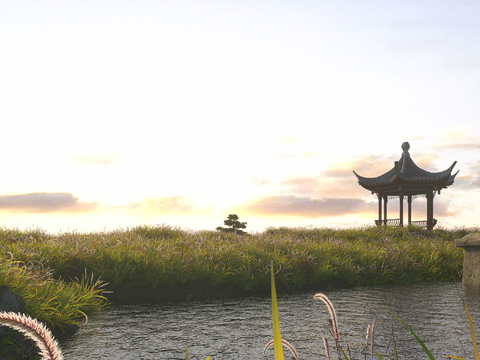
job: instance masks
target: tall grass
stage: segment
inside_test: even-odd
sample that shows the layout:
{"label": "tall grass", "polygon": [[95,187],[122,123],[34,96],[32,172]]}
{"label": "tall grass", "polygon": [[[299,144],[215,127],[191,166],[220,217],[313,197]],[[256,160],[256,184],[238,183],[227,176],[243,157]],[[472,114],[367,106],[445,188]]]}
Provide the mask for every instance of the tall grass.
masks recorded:
{"label": "tall grass", "polygon": [[277,286],[281,290],[301,288],[309,284],[338,281],[350,285],[392,284],[450,280],[461,276],[463,257],[462,249],[454,247],[453,241],[467,234],[469,230],[463,229],[449,230],[439,229],[429,232],[419,228],[369,227],[345,229],[317,228],[270,228],[261,233],[246,236],[210,231],[188,232],[177,228],[162,226],[141,226],[131,229],[105,232],[49,234],[39,229],[25,231],[0,229],[0,258],[11,258],[24,264],[30,264],[36,269],[48,269],[54,278],[66,280],[82,276],[85,270],[114,285],[160,287],[168,288],[193,282],[202,281],[214,287],[227,286],[248,290],[262,291],[269,286],[269,263],[273,260],[276,265]]}
{"label": "tall grass", "polygon": [[106,304],[106,299],[102,294],[102,287],[107,284],[99,280],[94,281],[93,276],[87,277],[85,273],[80,280],[78,278],[67,282],[60,279],[55,279],[51,276],[52,270],[44,267],[42,263],[31,263],[27,265],[23,262],[10,259],[0,259],[0,285],[8,285],[14,292],[25,300],[25,312],[31,316],[45,323],[50,327],[64,330],[74,327],[78,327],[78,320],[85,317],[87,313],[100,308]]}
{"label": "tall grass", "polygon": [[[63,360],[62,352],[57,342],[49,330],[42,324],[28,316],[11,312],[0,312],[0,325],[6,325],[16,329],[23,333],[34,341],[37,345],[43,360]],[[299,360],[298,354],[293,346],[287,341],[281,338],[277,298],[274,274],[272,260],[270,268],[272,307],[272,317],[273,339],[265,347],[263,351],[264,356],[266,351],[270,346],[274,345],[274,354],[275,360],[284,360],[283,346],[289,349],[294,359]],[[340,340],[337,321],[336,312],[332,303],[324,294],[316,294],[312,299],[318,299],[324,302],[327,307],[330,316],[331,332],[335,340],[335,347],[339,352],[339,358],[343,357],[346,360],[354,360],[347,345],[348,356],[340,344]],[[475,333],[472,320],[465,302],[463,302],[468,321],[472,338],[475,359],[478,360],[479,356]],[[395,317],[408,329],[422,347],[430,360],[435,360],[433,356],[420,338],[415,333],[412,329],[393,313],[390,313]],[[366,346],[368,346],[368,340],[371,339],[371,347],[370,356],[373,357],[374,343],[374,334],[376,322],[381,319],[376,318],[373,322],[372,327],[368,326],[367,331],[367,341]],[[327,359],[330,360],[330,353],[327,338],[323,337],[324,345]],[[185,359],[189,360],[188,349],[188,339],[187,339],[185,355]],[[445,357],[461,360],[464,359],[451,355]],[[382,355],[376,351],[379,360],[382,360]],[[394,357],[396,360],[397,356],[394,346]],[[212,359],[212,357],[208,357],[206,360]]]}
{"label": "tall grass", "polygon": [[26,301],[26,313],[48,325],[51,329],[77,327],[79,320],[91,311],[104,305],[106,300],[103,296],[106,282],[116,285],[161,288],[184,286],[200,281],[213,287],[226,287],[262,292],[270,287],[269,265],[273,259],[278,291],[292,290],[319,283],[339,282],[350,285],[392,284],[450,280],[461,276],[463,258],[462,249],[455,247],[453,241],[467,234],[470,230],[462,229],[449,230],[438,228],[431,232],[418,228],[370,227],[343,229],[321,228],[270,228],[261,233],[245,236],[213,231],[200,231],[193,233],[165,225],[153,226],[141,226],[125,230],[84,233],[74,232],[50,234],[40,229],[23,230],[0,228],[0,285],[6,284]]}
{"label": "tall grass", "polygon": [[12,312],[0,312],[0,325],[8,326],[22,333],[34,341],[38,348],[43,360],[63,360],[63,355],[58,343],[51,333],[49,329],[35,319],[23,314],[19,314]]}
{"label": "tall grass", "polygon": [[[271,284],[273,335],[274,339],[267,343],[264,349],[263,354],[273,343],[275,346],[275,360],[284,360],[282,345],[286,346],[291,352],[294,359],[298,360],[299,358],[293,345],[281,338],[278,311],[276,290],[273,270],[271,270]],[[335,341],[335,348],[337,351],[339,359],[350,360],[354,360],[347,343],[347,348],[348,356],[340,344],[340,339],[339,335],[337,318],[335,309],[328,297],[320,293],[313,296],[313,299],[318,299],[324,302],[328,310],[330,317],[329,321],[331,328],[331,333]],[[469,330],[471,334],[475,360],[480,359],[478,349],[474,327],[469,311],[463,299],[462,299],[469,325]],[[388,311],[400,321],[413,336],[422,348],[430,360],[435,360],[435,359],[425,344],[408,325],[403,322],[399,317],[389,310]],[[370,357],[373,358],[374,346],[375,342],[374,338],[375,324],[381,319],[375,318],[372,325],[367,327],[366,348],[369,340],[371,341],[370,350]],[[325,352],[327,359],[331,360],[329,345],[326,337],[323,337]],[[444,357],[461,360],[465,360],[459,357],[451,355],[443,356]],[[393,353],[394,359],[398,359],[394,344]],[[375,352],[379,360],[382,360],[382,355],[377,351]],[[395,344],[393,330],[392,326],[392,339]],[[366,352],[362,353],[366,360]]]}

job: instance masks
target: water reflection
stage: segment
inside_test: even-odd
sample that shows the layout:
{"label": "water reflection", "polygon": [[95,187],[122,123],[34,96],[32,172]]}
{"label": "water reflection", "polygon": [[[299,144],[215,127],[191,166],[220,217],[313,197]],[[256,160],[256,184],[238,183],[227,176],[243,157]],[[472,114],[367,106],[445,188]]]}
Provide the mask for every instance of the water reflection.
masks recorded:
{"label": "water reflection", "polygon": [[[188,338],[190,358],[200,360],[212,355],[215,360],[226,359],[273,359],[273,350],[262,357],[263,346],[272,338],[271,309],[271,299],[267,297],[248,297],[250,298],[151,304],[111,305],[107,310],[93,314],[90,318],[89,329],[81,331],[62,345],[66,359],[185,359],[185,346]],[[364,347],[367,326],[377,317],[381,319],[376,328],[376,348],[385,359],[393,359],[392,334],[389,309],[405,321],[425,343],[436,359],[443,355],[453,355],[465,358],[473,358],[472,343],[464,308],[454,283],[399,286],[381,286],[331,290],[318,290],[329,297],[336,309],[342,345],[348,344],[355,358],[365,359],[360,353]],[[328,312],[323,302],[313,299],[314,291],[294,294],[279,294],[278,303],[282,337],[294,345],[301,359],[325,359],[322,336],[328,336],[331,345],[334,340],[329,333]],[[426,359],[424,352],[410,334],[396,319],[393,328],[399,351],[399,359]],[[459,285],[476,326],[480,332],[479,291],[465,289]]]}

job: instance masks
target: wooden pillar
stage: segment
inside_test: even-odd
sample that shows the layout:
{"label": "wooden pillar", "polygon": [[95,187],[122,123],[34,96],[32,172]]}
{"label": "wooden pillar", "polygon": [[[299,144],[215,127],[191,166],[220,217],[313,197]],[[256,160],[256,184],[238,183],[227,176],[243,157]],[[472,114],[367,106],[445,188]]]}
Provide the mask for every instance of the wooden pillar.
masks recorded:
{"label": "wooden pillar", "polygon": [[384,195],[383,198],[384,196],[384,225],[387,225],[387,207],[388,199],[388,195]]}
{"label": "wooden pillar", "polygon": [[427,195],[427,228],[428,230],[432,230],[433,228],[433,191],[430,189],[428,189],[427,192],[426,197]]}
{"label": "wooden pillar", "polygon": [[412,199],[412,195],[408,195],[408,224],[411,225],[411,209]]}
{"label": "wooden pillar", "polygon": [[433,230],[434,224],[434,209],[433,202],[434,204],[433,198],[434,200],[434,194],[435,194],[433,190],[432,189],[431,196],[431,230]]}
{"label": "wooden pillar", "polygon": [[400,227],[403,227],[403,197],[404,199],[403,191],[400,186],[399,192],[400,210],[399,209],[400,215]]}
{"label": "wooden pillar", "polygon": [[377,194],[378,198],[378,225],[382,224],[381,223],[382,217],[382,195],[379,193]]}

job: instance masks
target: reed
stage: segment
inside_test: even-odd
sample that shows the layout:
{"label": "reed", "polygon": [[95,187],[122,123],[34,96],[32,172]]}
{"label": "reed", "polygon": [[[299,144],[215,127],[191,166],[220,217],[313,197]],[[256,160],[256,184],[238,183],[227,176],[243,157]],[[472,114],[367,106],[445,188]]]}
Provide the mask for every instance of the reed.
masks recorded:
{"label": "reed", "polygon": [[[274,271],[278,287],[282,291],[294,290],[313,284],[338,282],[349,285],[366,285],[412,283],[424,281],[442,281],[460,278],[463,264],[463,250],[454,246],[454,240],[479,229],[448,229],[438,228],[430,232],[420,228],[364,227],[346,229],[324,228],[269,228],[262,232],[246,236],[210,231],[191,232],[165,225],[152,226],[140,226],[124,230],[85,233],[73,232],[50,234],[40,229],[23,230],[0,228],[0,285],[6,284],[26,301],[26,313],[52,327],[62,329],[77,325],[84,315],[105,305],[107,284],[127,286],[143,285],[152,288],[168,288],[187,285],[200,281],[215,287],[227,286],[257,292],[265,291],[270,281],[270,270]],[[268,267],[273,259],[276,268]]]}
{"label": "reed", "polygon": [[333,336],[334,336],[335,343],[338,348],[339,344],[339,335],[337,321],[336,313],[332,303],[330,301],[324,294],[317,294],[312,298],[322,300],[326,305],[328,309],[329,313],[331,317],[330,322]]}
{"label": "reed", "polygon": [[35,342],[38,347],[43,360],[63,360],[63,355],[58,343],[45,325],[30,317],[24,314],[20,314],[12,312],[0,312],[0,325],[7,326],[12,328],[24,334]]}
{"label": "reed", "polygon": [[[336,347],[345,360],[352,360],[353,356],[347,356],[340,343],[336,313],[332,303],[330,301],[324,294],[317,294],[312,297],[323,301],[327,307],[330,317],[331,330],[335,341]],[[475,360],[479,359],[479,354],[474,327],[469,311],[463,299],[462,300],[469,325],[469,329],[472,337],[472,343]],[[430,360],[435,360],[432,354],[424,343],[409,326],[402,321],[399,317],[389,310],[388,311],[397,318],[414,337],[426,354]],[[367,347],[368,345],[368,340],[371,339],[370,352],[370,356],[374,357],[374,334],[376,323],[381,320],[377,318],[373,320],[372,326],[367,328]],[[327,359],[330,360],[330,351],[327,338],[323,337],[324,346]],[[298,356],[293,346],[285,341],[288,345],[294,355],[297,360]],[[444,357],[461,360],[465,360],[459,357],[450,355],[449,355]],[[397,359],[397,353],[394,345],[393,353],[394,359]],[[382,360],[382,355],[377,351],[375,351],[379,360]],[[267,344],[266,348],[271,345],[272,341]],[[276,356],[274,360],[279,360]],[[392,338],[394,335],[392,329]],[[272,300],[274,295],[272,294]]]}
{"label": "reed", "polygon": [[371,329],[369,333],[367,330],[367,341],[368,343],[368,338],[370,335],[371,342],[371,346],[370,344],[371,351],[370,353],[373,358],[374,342],[375,330],[376,322],[381,320],[377,318],[375,319],[374,319],[373,323],[370,329]]}
{"label": "reed", "polygon": [[[62,352],[57,342],[51,333],[45,325],[32,318],[27,315],[10,312],[0,312],[0,325],[5,325],[21,332],[34,341],[37,345],[43,360],[63,360]],[[276,289],[275,282],[274,264],[272,260],[270,268],[271,281],[272,313],[273,340],[269,341],[264,348],[263,353],[265,355],[266,350],[274,344],[275,360],[284,360],[283,345],[290,351],[295,360],[299,360],[298,355],[293,345],[281,338]],[[327,307],[330,317],[330,321],[332,334],[335,340],[336,347],[341,353],[345,360],[352,360],[353,358],[347,345],[348,357],[340,344],[337,318],[335,309],[328,297],[323,294],[316,294],[312,299],[318,299],[324,302]],[[475,359],[479,359],[479,355],[473,323],[467,307],[462,298],[471,333]],[[422,341],[408,325],[403,322],[400,318],[390,311],[411,333],[422,347],[430,360],[436,360]],[[381,319],[377,318],[373,320],[372,327],[368,326],[366,340],[371,339],[370,357],[373,357],[374,345],[374,336],[376,323]],[[330,360],[330,353],[327,338],[323,337],[326,356]],[[189,360],[188,349],[188,339],[186,345],[185,359]],[[452,355],[446,357],[460,360],[464,360]],[[382,355],[376,351],[379,360],[382,360]],[[394,359],[398,358],[394,347]],[[212,359],[212,357],[208,357],[206,360]]]}
{"label": "reed", "polygon": [[28,265],[21,261],[13,260],[13,254],[11,259],[0,260],[0,285],[6,284],[18,295],[25,299],[25,312],[30,316],[48,324],[52,328],[57,328],[64,330],[74,327],[78,327],[78,320],[85,317],[85,315],[104,306],[108,300],[103,296],[103,287],[108,284],[99,279],[94,280],[92,274],[89,278],[85,269],[81,280],[76,278],[67,282],[61,279],[54,279],[50,268],[46,267],[45,263],[32,261]]}
{"label": "reed", "polygon": [[[298,355],[294,347],[287,341],[283,339],[281,339],[282,346],[286,347],[291,353],[291,354],[294,359],[295,360],[299,360]],[[271,341],[267,343],[263,351],[263,355],[265,355],[266,351],[274,344],[274,340],[271,340]]]}
{"label": "reed", "polygon": [[[6,284],[18,295],[25,299],[25,312],[29,315],[28,319],[34,318],[48,325],[49,328],[59,333],[68,331],[73,332],[80,327],[79,320],[86,317],[91,311],[99,309],[105,305],[107,301],[102,294],[102,288],[107,284],[98,279],[94,281],[93,274],[88,278],[86,271],[81,280],[76,279],[66,282],[60,279],[54,279],[52,275],[53,270],[46,266],[46,259],[41,259],[37,261],[33,260],[26,264],[24,262],[15,260],[13,253],[7,253],[7,257],[0,260],[0,285]],[[25,348],[25,342],[13,333],[9,333],[4,336],[0,336],[3,351],[23,352]],[[12,318],[8,321],[18,320],[22,321],[27,318]]]}
{"label": "reed", "polygon": [[95,233],[64,233],[53,235],[37,229],[26,231],[0,229],[0,256],[11,253],[15,260],[27,264],[41,264],[48,267],[56,279],[67,279],[81,276],[86,268],[111,284],[125,286],[142,285],[154,288],[168,288],[201,281],[215,287],[227,286],[247,290],[262,292],[269,284],[268,267],[272,259],[276,265],[277,286],[281,291],[298,289],[313,284],[329,282],[339,282],[349,285],[366,285],[412,283],[424,281],[442,281],[460,277],[463,260],[462,250],[454,246],[453,241],[473,230],[457,229],[453,230],[437,229],[431,232],[418,228],[369,227],[345,229],[317,228],[270,228],[261,233],[246,236],[208,231],[189,232],[161,224],[161,226],[141,226],[130,229]]}

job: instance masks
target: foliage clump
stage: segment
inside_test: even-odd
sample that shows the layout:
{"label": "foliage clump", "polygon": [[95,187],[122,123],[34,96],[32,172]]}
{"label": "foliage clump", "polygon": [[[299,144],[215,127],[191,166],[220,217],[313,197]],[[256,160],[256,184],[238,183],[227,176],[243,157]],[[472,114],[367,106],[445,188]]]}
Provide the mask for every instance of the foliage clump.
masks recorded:
{"label": "foliage clump", "polygon": [[[26,300],[29,315],[57,324],[66,323],[59,315],[49,314],[47,309],[60,307],[60,313],[80,314],[75,306],[84,313],[95,307],[102,289],[91,280],[87,283],[84,269],[114,286],[144,286],[164,289],[201,282],[214,287],[221,286],[261,292],[268,288],[271,260],[276,264],[275,275],[279,291],[293,290],[317,284],[378,285],[441,281],[460,279],[463,266],[463,250],[455,246],[454,240],[479,229],[443,229],[438,227],[430,232],[414,227],[395,228],[387,226],[339,229],[341,228],[290,227],[272,228],[244,237],[233,231],[187,231],[163,225],[155,226],[141,226],[124,230],[83,233],[72,232],[56,234],[38,233],[0,228],[0,285],[5,284]],[[84,281],[68,281],[83,276]],[[228,220],[239,222],[237,218]]]}
{"label": "foliage clump", "polygon": [[239,217],[235,214],[230,214],[227,219],[228,220],[224,220],[224,225],[230,226],[227,228],[221,227],[217,227],[216,230],[228,233],[233,233],[241,235],[249,235],[248,233],[242,230],[238,230],[241,229],[246,228],[246,226],[247,222],[240,222],[238,221]]}

